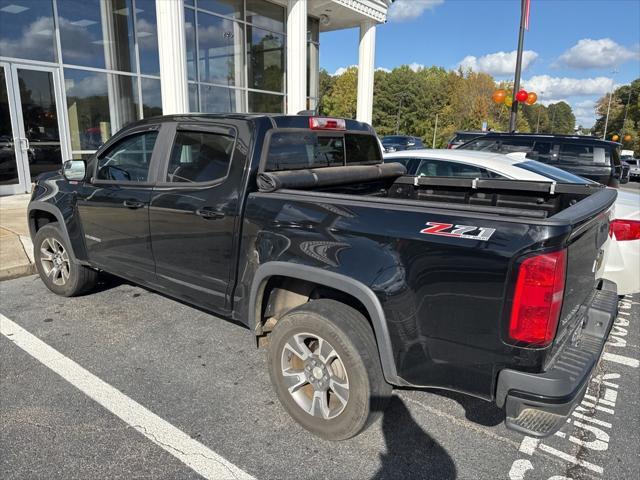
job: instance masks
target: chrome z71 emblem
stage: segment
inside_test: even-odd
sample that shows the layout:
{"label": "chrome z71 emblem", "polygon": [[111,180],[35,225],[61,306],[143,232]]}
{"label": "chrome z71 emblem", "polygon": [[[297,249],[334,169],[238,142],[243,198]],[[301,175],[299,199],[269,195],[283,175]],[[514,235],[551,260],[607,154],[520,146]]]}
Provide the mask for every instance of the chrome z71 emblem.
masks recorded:
{"label": "chrome z71 emblem", "polygon": [[487,241],[492,236],[496,229],[474,226],[458,225],[434,222],[427,222],[428,228],[421,229],[420,233],[424,234],[477,240]]}

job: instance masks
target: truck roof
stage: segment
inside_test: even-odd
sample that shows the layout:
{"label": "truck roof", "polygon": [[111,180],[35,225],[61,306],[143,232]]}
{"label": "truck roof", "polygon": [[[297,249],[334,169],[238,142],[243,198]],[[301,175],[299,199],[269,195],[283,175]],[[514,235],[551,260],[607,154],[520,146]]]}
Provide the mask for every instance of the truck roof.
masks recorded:
{"label": "truck roof", "polygon": [[[317,115],[287,115],[275,113],[185,113],[183,114],[174,114],[151,117],[129,124],[126,128],[134,126],[167,122],[213,122],[227,119],[251,121],[263,121],[270,122],[273,128],[288,128],[309,129],[309,118],[322,117]],[[374,134],[373,128],[368,124],[354,120],[348,119],[344,119],[346,123],[346,130],[368,132]]]}

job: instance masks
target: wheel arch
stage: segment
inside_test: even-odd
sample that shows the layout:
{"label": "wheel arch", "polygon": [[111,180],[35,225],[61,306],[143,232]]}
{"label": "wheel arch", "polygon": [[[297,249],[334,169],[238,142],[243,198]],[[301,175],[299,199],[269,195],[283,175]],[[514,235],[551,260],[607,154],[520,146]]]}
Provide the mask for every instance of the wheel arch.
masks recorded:
{"label": "wheel arch", "polygon": [[38,219],[43,218],[54,219],[58,223],[60,232],[64,239],[70,247],[70,253],[73,260],[77,261],[75,246],[71,241],[67,230],[67,226],[61,211],[53,205],[43,202],[31,202],[29,205],[27,215],[29,231],[31,239],[33,240],[38,230],[47,223],[51,223],[50,220],[40,225]]}
{"label": "wheel arch", "polygon": [[354,299],[364,307],[372,326],[384,375],[387,382],[398,385],[404,383],[398,378],[394,359],[392,347],[384,312],[378,298],[370,288],[362,283],[348,276],[314,267],[286,262],[274,261],[261,265],[255,273],[251,288],[248,312],[248,324],[251,330],[257,335],[261,333],[263,303],[266,286],[271,278],[278,277],[294,280],[298,280],[325,287],[341,293]]}

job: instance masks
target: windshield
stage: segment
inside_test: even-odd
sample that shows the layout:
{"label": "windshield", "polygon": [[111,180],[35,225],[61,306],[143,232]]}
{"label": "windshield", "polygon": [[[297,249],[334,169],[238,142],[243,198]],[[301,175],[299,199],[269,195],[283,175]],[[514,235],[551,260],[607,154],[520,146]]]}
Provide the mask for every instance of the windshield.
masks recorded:
{"label": "windshield", "polygon": [[406,145],[409,141],[407,137],[401,136],[387,136],[382,139],[382,143],[385,144],[401,144]]}
{"label": "windshield", "polygon": [[555,167],[536,161],[525,161],[513,165],[523,169],[546,177],[556,182],[562,183],[585,184],[595,183],[594,182]]}

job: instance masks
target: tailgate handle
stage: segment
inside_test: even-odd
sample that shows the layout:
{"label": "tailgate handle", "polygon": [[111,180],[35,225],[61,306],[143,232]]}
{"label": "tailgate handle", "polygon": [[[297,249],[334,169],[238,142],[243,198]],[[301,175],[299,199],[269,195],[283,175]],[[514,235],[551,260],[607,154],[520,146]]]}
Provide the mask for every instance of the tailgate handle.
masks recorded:
{"label": "tailgate handle", "polygon": [[210,207],[204,207],[195,211],[196,214],[204,218],[205,219],[219,219],[225,217],[224,213],[218,211],[213,209]]}

